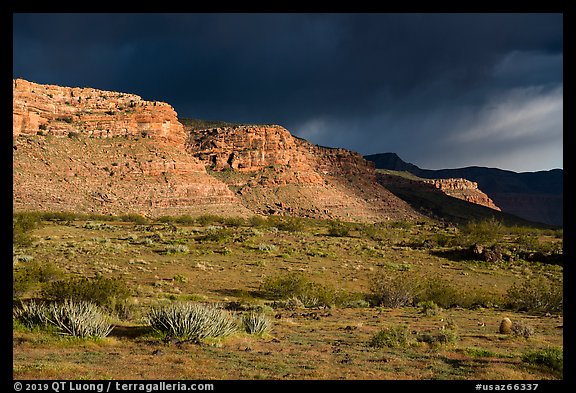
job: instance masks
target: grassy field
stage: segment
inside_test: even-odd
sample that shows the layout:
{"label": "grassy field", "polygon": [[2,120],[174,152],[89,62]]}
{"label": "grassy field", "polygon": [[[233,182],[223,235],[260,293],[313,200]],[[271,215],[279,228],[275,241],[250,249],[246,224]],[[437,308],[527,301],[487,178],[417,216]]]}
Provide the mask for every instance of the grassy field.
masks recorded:
{"label": "grassy field", "polygon": [[[113,220],[103,216],[31,214],[14,214],[14,309],[33,300],[56,302],[79,295],[82,289],[64,291],[81,277],[84,283],[108,283],[103,296],[95,284],[86,296],[101,300],[102,311],[111,317],[112,330],[105,338],[73,337],[45,324],[28,323],[15,312],[13,336],[13,377],[19,379],[495,379],[562,379],[563,318],[561,305],[562,269],[562,231],[503,226],[496,222],[481,222],[458,228],[429,222],[387,222],[375,225],[296,219],[271,218],[166,217],[152,221],[135,215]],[[264,334],[251,334],[241,329],[224,337],[206,337],[199,340],[179,340],[149,326],[149,310],[179,303],[214,304],[239,320],[254,310],[271,325]],[[511,333],[499,333],[500,323],[507,316],[518,328]]]}

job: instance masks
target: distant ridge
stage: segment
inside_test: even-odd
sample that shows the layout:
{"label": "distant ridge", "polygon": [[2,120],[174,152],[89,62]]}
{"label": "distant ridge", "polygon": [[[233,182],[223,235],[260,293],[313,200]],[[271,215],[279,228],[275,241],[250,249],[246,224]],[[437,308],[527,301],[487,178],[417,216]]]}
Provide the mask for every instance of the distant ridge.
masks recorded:
{"label": "distant ridge", "polygon": [[563,226],[563,169],[532,172],[523,172],[519,173],[507,170],[475,166],[462,168],[434,170],[422,169],[415,165],[404,161],[395,153],[382,153],[363,156],[368,160],[374,162],[377,169],[385,169],[409,172],[417,176],[431,179],[464,178],[478,183],[479,188],[484,192],[505,212],[533,221],[559,226]]}

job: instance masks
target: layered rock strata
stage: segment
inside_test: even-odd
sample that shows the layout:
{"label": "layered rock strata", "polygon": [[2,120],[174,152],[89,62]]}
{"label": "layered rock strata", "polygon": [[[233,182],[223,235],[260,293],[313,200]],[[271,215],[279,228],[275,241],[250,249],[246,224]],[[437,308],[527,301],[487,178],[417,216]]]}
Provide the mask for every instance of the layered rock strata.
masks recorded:
{"label": "layered rock strata", "polygon": [[172,214],[195,214],[210,213],[228,215],[250,215],[250,211],[243,206],[227,185],[207,174],[203,164],[184,150],[185,132],[173,108],[166,103],[146,101],[135,95],[91,89],[71,88],[37,84],[18,79],[13,82],[13,201],[15,210],[46,210],[94,212],[116,214],[132,212],[154,216]]}
{"label": "layered rock strata", "polygon": [[502,211],[499,207],[495,205],[492,199],[486,194],[479,189],[477,183],[463,178],[450,178],[446,179],[423,179],[424,183],[429,184],[440,190],[447,195],[464,200],[468,202],[488,207],[495,210]]}
{"label": "layered rock strata", "polygon": [[378,173],[377,178],[378,182],[384,185],[400,185],[424,192],[438,192],[445,195],[490,208],[494,210],[501,211],[487,195],[479,189],[477,183],[461,178],[437,179],[411,178],[395,175],[391,175],[383,173]]}
{"label": "layered rock strata", "polygon": [[380,221],[390,219],[412,219],[419,216],[408,205],[377,183],[373,164],[357,153],[345,149],[321,147],[294,136],[283,127],[276,125],[237,125],[200,130],[190,129],[186,147],[187,151],[202,161],[218,177],[235,189],[245,205],[262,214],[287,214],[318,218],[342,218],[352,220]]}
{"label": "layered rock strata", "polygon": [[120,214],[134,212],[151,216],[185,214],[213,214],[232,215],[271,214],[364,221],[377,221],[421,218],[411,207],[377,183],[373,164],[351,151],[317,146],[295,137],[285,128],[275,125],[240,125],[198,130],[183,126],[173,108],[166,103],[144,100],[137,95],[86,88],[75,88],[36,84],[17,78],[13,83],[13,201],[15,210],[41,210],[74,211]]}

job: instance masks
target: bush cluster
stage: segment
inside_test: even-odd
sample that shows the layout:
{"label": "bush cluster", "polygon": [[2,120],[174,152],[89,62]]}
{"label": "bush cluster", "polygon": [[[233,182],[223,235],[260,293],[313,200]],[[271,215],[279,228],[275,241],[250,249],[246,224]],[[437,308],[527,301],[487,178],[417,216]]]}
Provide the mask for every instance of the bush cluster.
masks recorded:
{"label": "bush cluster", "polygon": [[199,238],[200,241],[204,241],[219,242],[219,243],[228,241],[233,238],[235,233],[233,229],[229,228],[225,228],[214,226],[216,227],[209,227],[205,234]]}
{"label": "bush cluster", "polygon": [[296,273],[292,273],[282,276],[270,277],[266,278],[262,284],[260,289],[264,296],[273,300],[286,300],[292,298],[296,299],[301,302],[304,307],[332,306],[338,301],[338,295],[334,289],[308,280],[303,274]]}
{"label": "bush cluster", "polygon": [[13,247],[28,247],[32,245],[32,240],[31,231],[40,225],[42,218],[40,214],[32,212],[28,213],[13,213]]}
{"label": "bush cluster", "polygon": [[336,237],[344,237],[349,236],[350,232],[352,228],[352,225],[350,224],[338,221],[330,221],[328,229],[328,235]]}
{"label": "bush cluster", "polygon": [[397,272],[388,274],[384,273],[376,274],[372,276],[370,285],[371,295],[371,301],[374,305],[392,308],[396,308],[411,305],[417,292],[418,282],[412,275],[402,274],[405,272]]}
{"label": "bush cluster", "polygon": [[382,348],[386,347],[391,348],[403,348],[407,347],[410,343],[410,333],[406,325],[400,325],[382,329],[372,336],[368,344],[370,346],[376,348]]}
{"label": "bush cluster", "polygon": [[437,278],[422,277],[409,271],[396,271],[392,272],[383,271],[372,274],[370,289],[370,300],[373,305],[394,308],[422,304],[430,302],[441,308],[460,307],[468,308],[483,307],[488,307],[501,304],[502,300],[497,296],[480,290],[462,289],[455,286],[449,281]]}
{"label": "bush cluster", "polygon": [[419,342],[424,342],[434,347],[456,343],[459,339],[458,334],[454,330],[450,329],[445,329],[435,333],[421,333],[417,336],[416,340]]}
{"label": "bush cluster", "polygon": [[43,288],[42,294],[45,299],[60,302],[67,300],[72,300],[76,302],[88,302],[93,303],[109,311],[123,316],[127,311],[128,305],[128,300],[132,294],[131,290],[125,282],[116,278],[108,278],[101,276],[97,276],[93,278],[70,278],[65,280],[53,281]]}
{"label": "bush cluster", "polygon": [[546,368],[558,373],[561,378],[563,374],[563,348],[548,348],[546,349],[537,350],[526,353],[522,356],[522,361],[526,363]]}
{"label": "bush cluster", "polygon": [[279,230],[289,232],[298,232],[304,230],[306,226],[304,220],[298,217],[281,217],[283,218],[277,217],[272,216],[267,219],[267,225],[276,227]]}
{"label": "bush cluster", "polygon": [[35,285],[47,283],[62,278],[63,272],[53,264],[49,262],[43,263],[34,261],[27,264],[22,268],[17,270],[13,273],[13,297],[18,298],[26,294],[29,289]]}
{"label": "bush cluster", "polygon": [[507,291],[506,298],[508,307],[517,311],[542,312],[559,313],[563,313],[563,288],[561,282],[554,282],[543,277],[531,278],[526,279],[521,282],[514,283]]}
{"label": "bush cluster", "polygon": [[466,247],[470,246],[476,243],[493,245],[500,239],[505,228],[502,223],[493,217],[492,218],[480,221],[470,221],[461,229],[457,240],[462,245]]}

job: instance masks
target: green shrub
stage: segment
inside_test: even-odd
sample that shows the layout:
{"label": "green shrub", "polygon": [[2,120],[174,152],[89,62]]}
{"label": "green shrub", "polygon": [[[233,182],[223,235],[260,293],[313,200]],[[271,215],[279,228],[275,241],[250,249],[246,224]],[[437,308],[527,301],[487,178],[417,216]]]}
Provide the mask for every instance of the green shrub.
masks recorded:
{"label": "green shrub", "polygon": [[305,227],[304,221],[298,217],[285,217],[281,219],[268,219],[268,223],[274,226],[282,231],[291,232],[295,232],[302,231]]}
{"label": "green shrub", "polygon": [[42,263],[35,261],[31,263],[26,265],[22,270],[32,281],[41,283],[45,283],[59,279],[63,276],[63,272],[51,262]]}
{"label": "green shrub", "polygon": [[546,349],[537,350],[526,353],[522,356],[522,361],[526,363],[538,366],[542,366],[555,372],[562,376],[563,372],[563,348],[548,348]]}
{"label": "green shrub", "polygon": [[351,228],[350,224],[345,223],[338,221],[331,221],[329,224],[328,231],[328,235],[336,237],[342,237],[349,236],[349,235]]}
{"label": "green shrub", "polygon": [[273,244],[271,244],[260,243],[257,247],[260,252],[264,252],[267,253],[278,250],[277,249],[277,246]]}
{"label": "green shrub", "polygon": [[370,303],[366,298],[366,294],[358,292],[351,292],[340,290],[335,293],[334,304],[339,307],[352,308],[366,308],[370,307]]}
{"label": "green shrub", "polygon": [[13,298],[16,299],[21,297],[27,293],[34,283],[34,282],[29,279],[29,277],[22,273],[18,272],[13,275]]}
{"label": "green shrub", "polygon": [[469,246],[476,243],[481,244],[493,244],[500,239],[505,229],[504,224],[493,217],[480,221],[470,221],[462,228],[458,237],[460,244],[464,246]]}
{"label": "green shrub", "polygon": [[91,302],[112,312],[120,314],[125,312],[128,305],[128,300],[132,294],[131,290],[125,282],[117,278],[106,278],[102,276],[98,276],[94,278],[71,278],[66,280],[54,281],[48,284],[42,291],[43,297],[49,300],[58,301],[63,301],[69,299],[78,302]]}
{"label": "green shrub", "polygon": [[138,224],[145,224],[149,222],[149,220],[145,217],[139,214],[131,213],[128,214],[119,216],[118,219],[119,219],[125,222],[132,222]]}
{"label": "green shrub", "polygon": [[234,230],[230,228],[213,227],[209,227],[204,235],[198,239],[202,241],[221,242],[225,242],[233,238],[234,234]]}
{"label": "green shrub", "polygon": [[204,226],[213,224],[217,223],[221,223],[223,222],[223,218],[219,216],[215,215],[207,214],[206,215],[202,215],[196,218],[196,222],[200,225]]}
{"label": "green shrub", "polygon": [[79,301],[73,301],[68,299],[63,302],[51,304],[47,307],[47,319],[49,323],[55,326],[60,330],[62,334],[78,337],[95,337],[102,338],[107,336],[112,331],[113,327],[110,322],[110,317],[105,314],[99,307],[89,302]]}
{"label": "green shrub", "polygon": [[40,214],[35,212],[28,212],[24,213],[13,213],[13,247],[28,247],[32,245],[32,240],[31,231],[39,226],[41,222],[42,218]]}
{"label": "green shrub", "polygon": [[63,272],[50,262],[42,264],[38,262],[32,262],[14,272],[13,277],[13,297],[18,298],[24,295],[30,288],[39,283],[46,283],[62,278]]}
{"label": "green shrub", "polygon": [[449,282],[445,280],[435,278],[433,279],[427,279],[421,282],[417,297],[420,302],[432,302],[443,308],[449,308],[455,306],[461,306],[465,297],[462,292],[457,289]]}
{"label": "green shrub", "polygon": [[186,283],[188,282],[188,278],[186,276],[179,274],[177,274],[173,276],[173,280],[176,282],[181,283]]}
{"label": "green shrub", "polygon": [[441,309],[434,301],[428,300],[430,301],[422,301],[418,303],[418,307],[420,308],[420,312],[425,315],[428,316],[433,316],[438,314],[441,310]]}
{"label": "green shrub", "polygon": [[82,226],[84,229],[95,230],[106,230],[113,229],[113,226],[110,225],[105,223],[89,221]]}
{"label": "green shrub", "polygon": [[539,278],[529,278],[520,283],[514,283],[509,289],[506,294],[506,298],[508,307],[514,310],[518,310],[532,312],[563,312],[563,290],[561,282],[552,282],[551,280],[541,277]]}
{"label": "green shrub", "polygon": [[420,333],[416,338],[418,342],[423,342],[427,343],[432,346],[438,346],[456,343],[459,339],[459,337],[455,331],[451,329],[445,329],[435,333]]}
{"label": "green shrub", "polygon": [[189,253],[189,247],[185,245],[179,244],[175,245],[167,245],[165,249],[161,252],[168,255],[175,254]]}
{"label": "green shrub", "polygon": [[453,236],[448,235],[443,233],[435,233],[433,237],[433,242],[440,247],[445,247],[450,246],[453,244],[454,240]]}
{"label": "green shrub", "polygon": [[292,273],[287,275],[266,278],[262,284],[260,289],[264,296],[273,300],[285,300],[291,298],[296,298],[306,307],[329,306],[335,303],[337,296],[336,292],[332,288],[310,281],[299,273]]}
{"label": "green shrub", "polygon": [[244,225],[245,225],[245,220],[241,217],[228,217],[223,220],[223,224],[226,226],[233,227],[240,227]]}
{"label": "green shrub", "polygon": [[410,333],[406,325],[402,325],[386,328],[385,328],[374,334],[368,344],[370,346],[376,348],[382,348],[386,347],[391,348],[403,348],[407,347],[410,343]]}
{"label": "green shrub", "polygon": [[264,335],[268,333],[271,328],[271,323],[267,316],[264,313],[251,311],[251,312],[244,314],[242,318],[242,323],[245,330],[247,332],[250,334],[260,335]]}
{"label": "green shrub", "polygon": [[267,222],[266,218],[265,218],[261,216],[253,215],[255,216],[251,216],[248,220],[248,225],[250,225],[252,227],[261,227],[265,226]]}
{"label": "green shrub", "polygon": [[155,219],[156,222],[165,223],[169,224],[176,223],[186,225],[191,225],[195,223],[196,221],[194,218],[188,215],[182,215],[180,216],[161,216]]}
{"label": "green shrub", "polygon": [[371,278],[370,286],[372,303],[378,306],[393,308],[401,307],[412,304],[417,289],[418,283],[414,276],[402,271],[400,272],[382,272],[374,274]]}
{"label": "green shrub", "polygon": [[204,305],[197,303],[186,303],[176,302],[166,306],[153,308],[147,313],[147,318],[151,327],[160,333],[182,340],[197,340],[208,337],[216,337],[227,336],[238,331],[238,322],[230,313],[225,310],[220,309],[213,305]]}

